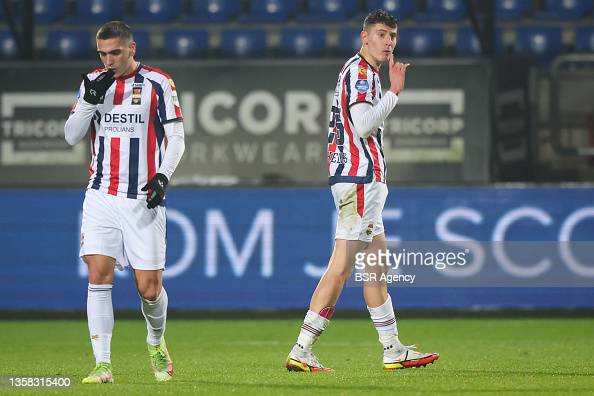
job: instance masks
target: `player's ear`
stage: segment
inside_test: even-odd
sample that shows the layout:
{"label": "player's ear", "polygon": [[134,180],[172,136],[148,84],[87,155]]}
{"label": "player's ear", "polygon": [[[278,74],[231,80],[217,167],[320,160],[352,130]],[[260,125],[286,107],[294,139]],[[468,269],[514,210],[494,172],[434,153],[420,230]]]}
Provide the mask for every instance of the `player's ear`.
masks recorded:
{"label": "player's ear", "polygon": [[360,32],[360,37],[362,45],[367,45],[368,43],[368,33],[365,29]]}
{"label": "player's ear", "polygon": [[135,56],[136,48],[136,42],[134,41],[130,41],[129,46],[130,53],[130,57],[134,57]]}

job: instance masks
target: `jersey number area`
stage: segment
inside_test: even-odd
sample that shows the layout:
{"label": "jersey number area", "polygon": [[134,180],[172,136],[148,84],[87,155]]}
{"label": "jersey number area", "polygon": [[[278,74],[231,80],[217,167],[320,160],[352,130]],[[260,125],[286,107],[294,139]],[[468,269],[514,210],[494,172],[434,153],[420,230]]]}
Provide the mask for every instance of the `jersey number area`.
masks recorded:
{"label": "jersey number area", "polygon": [[[329,125],[328,144],[328,163],[347,164],[347,159],[346,155],[343,151],[344,139],[344,127],[340,119],[340,109],[336,106],[332,106],[331,110],[332,114]],[[339,151],[336,151],[337,147]]]}

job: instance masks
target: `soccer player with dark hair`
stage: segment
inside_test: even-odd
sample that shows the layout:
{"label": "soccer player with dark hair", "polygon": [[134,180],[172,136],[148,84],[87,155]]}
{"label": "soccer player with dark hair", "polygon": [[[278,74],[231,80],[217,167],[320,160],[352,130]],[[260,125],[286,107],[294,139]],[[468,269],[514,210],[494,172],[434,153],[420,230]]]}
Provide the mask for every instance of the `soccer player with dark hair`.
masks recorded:
{"label": "soccer player with dark hair", "polygon": [[[394,61],[393,53],[397,40],[397,23],[394,17],[382,10],[374,10],[366,16],[360,36],[362,46],[359,52],[349,59],[340,71],[331,109],[328,139],[328,174],[335,205],[338,212],[334,249],[327,267],[314,292],[297,340],[286,361],[286,368],[290,371],[323,372],[335,371],[323,366],[312,351],[312,346],[326,328],[335,310],[335,305],[347,280],[351,274],[357,253],[370,253],[387,250],[382,217],[382,212],[387,196],[385,160],[382,149],[384,121],[397,104],[399,95],[404,88],[406,71],[409,65]],[[387,370],[424,366],[438,359],[438,353],[422,353],[402,344],[399,339],[393,305],[385,282],[365,282],[363,292],[365,301],[383,349],[383,366]],[[382,63],[388,63],[390,89],[382,93],[378,69]]]}
{"label": "soccer player with dark hair", "polygon": [[147,346],[156,381],[169,381],[173,374],[173,364],[164,339],[168,300],[167,294],[162,285],[162,275],[165,264],[166,240],[165,192],[169,181],[181,158],[185,148],[182,116],[173,79],[161,70],[144,65],[135,60],[136,44],[129,26],[119,20],[102,25],[96,35],[97,52],[104,67],[84,75],[77,100],[65,125],[65,139],[71,146],[83,140],[90,128],[91,152],[90,177],[84,199],[79,254],[88,266],[88,286],[87,307],[88,325],[96,366],[82,382],[86,384],[113,382],[110,347],[114,321],[111,292],[115,269],[132,268],[141,302],[141,308],[147,324]]}

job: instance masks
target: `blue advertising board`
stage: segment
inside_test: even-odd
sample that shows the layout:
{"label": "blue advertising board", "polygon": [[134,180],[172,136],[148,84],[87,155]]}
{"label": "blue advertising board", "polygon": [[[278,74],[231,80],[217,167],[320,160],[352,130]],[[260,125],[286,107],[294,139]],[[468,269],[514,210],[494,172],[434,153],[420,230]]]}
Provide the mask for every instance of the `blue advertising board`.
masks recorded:
{"label": "blue advertising board", "polygon": [[[167,265],[164,280],[170,299],[170,308],[182,310],[258,310],[305,309],[331,253],[336,215],[328,188],[278,189],[192,189],[172,188],[168,196]],[[502,239],[516,241],[594,240],[594,188],[506,188],[486,187],[482,188],[391,188],[384,212],[384,222],[387,239],[405,241],[489,241]],[[3,190],[0,199],[0,239],[2,247],[2,290],[5,298],[0,299],[0,310],[83,310],[86,305],[86,268],[78,257],[80,219],[84,192],[75,190]],[[449,287],[445,281],[443,287],[392,287],[390,291],[397,308],[594,308],[594,263],[574,257],[573,264],[562,254],[558,254],[542,272],[552,271],[560,265],[591,287],[504,287]],[[116,275],[113,300],[115,309],[135,309],[140,306],[131,273],[126,270]],[[362,289],[358,287],[346,287],[338,304],[338,309],[363,309]],[[480,269],[469,278],[482,276]],[[525,279],[521,285],[530,286],[530,280]]]}

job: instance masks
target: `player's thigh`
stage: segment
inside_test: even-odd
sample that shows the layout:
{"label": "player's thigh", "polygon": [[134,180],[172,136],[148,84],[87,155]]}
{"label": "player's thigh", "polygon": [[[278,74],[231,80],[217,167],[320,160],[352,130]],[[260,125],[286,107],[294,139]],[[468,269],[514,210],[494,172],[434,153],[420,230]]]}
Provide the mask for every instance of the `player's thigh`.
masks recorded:
{"label": "player's thigh", "polygon": [[[91,273],[97,268],[109,265],[103,262],[111,262],[107,258],[116,259],[121,256],[123,245],[122,235],[119,224],[117,212],[114,210],[112,201],[104,193],[90,189],[85,194],[85,199],[83,205],[83,214],[81,226],[80,246],[79,255],[82,257],[86,257],[85,262],[89,263],[88,257],[93,256],[107,257],[106,259],[91,259],[92,263],[89,269]],[[97,262],[101,264],[93,264]]]}
{"label": "player's thigh", "polygon": [[357,240],[336,239],[335,242],[333,252],[328,266],[329,270],[339,273],[350,273],[354,265],[356,254],[365,250],[367,243]]}
{"label": "player's thigh", "polygon": [[[388,254],[385,236],[384,233],[374,236],[372,241],[365,250],[365,257],[363,257],[363,263],[372,263],[375,265],[365,265],[365,272],[379,275],[387,273],[390,268],[390,258]],[[370,255],[372,259],[367,259]]]}
{"label": "player's thigh", "polygon": [[382,233],[373,236],[372,242],[368,245],[367,250],[370,252],[378,253],[382,251],[386,251],[387,247],[387,242],[385,236],[385,235],[382,231]]}
{"label": "player's thigh", "polygon": [[159,270],[163,270],[165,266],[166,246],[166,217],[165,208],[161,206],[151,209],[147,209],[145,201],[141,200],[123,198],[119,205],[120,221],[122,230],[124,250],[128,262],[133,269],[150,271]]}

